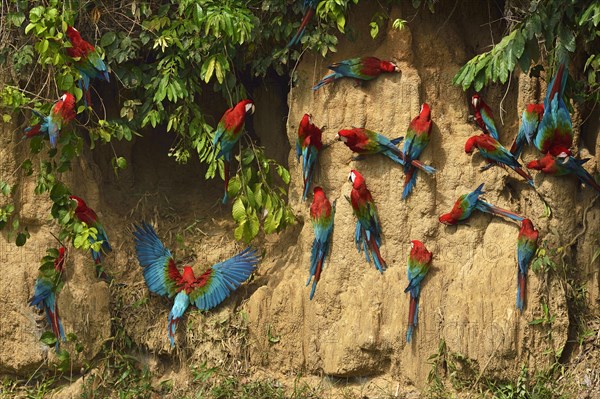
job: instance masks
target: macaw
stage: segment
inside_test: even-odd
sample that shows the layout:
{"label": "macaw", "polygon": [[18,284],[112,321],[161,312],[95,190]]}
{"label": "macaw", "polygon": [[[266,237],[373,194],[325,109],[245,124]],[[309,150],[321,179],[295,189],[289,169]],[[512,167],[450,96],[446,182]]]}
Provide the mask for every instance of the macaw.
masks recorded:
{"label": "macaw", "polygon": [[92,257],[96,266],[96,270],[98,277],[106,281],[110,281],[111,279],[106,273],[101,266],[103,253],[106,254],[113,250],[110,244],[105,230],[99,220],[97,215],[93,209],[89,208],[83,199],[74,195],[69,196],[69,198],[76,203],[75,215],[78,220],[85,223],[89,227],[94,227],[97,231],[96,237],[89,236],[89,242],[92,244],[101,240],[102,242],[100,251],[91,250]]}
{"label": "macaw", "polygon": [[524,219],[522,222],[518,237],[517,246],[518,269],[517,282],[517,288],[516,307],[521,312],[523,311],[526,295],[526,284],[528,269],[529,265],[535,254],[537,249],[537,242],[539,233],[533,226],[532,222],[528,219]]}
{"label": "macaw", "polygon": [[[399,137],[391,140],[385,136],[376,132],[363,128],[355,128],[347,130],[340,130],[335,137],[345,143],[353,152],[359,153],[359,159],[363,155],[376,154],[380,153],[391,159],[395,162],[403,166],[405,165],[405,155],[396,145],[402,141],[403,137]],[[437,172],[433,167],[426,165],[416,159],[411,159],[411,164],[417,168],[429,174]]]}
{"label": "macaw", "polygon": [[249,247],[233,257],[210,267],[198,277],[195,276],[192,267],[185,265],[181,274],[177,268],[175,261],[169,249],[165,247],[157,235],[152,225],[142,222],[140,226],[135,225],[134,238],[136,254],[143,271],[144,278],[150,292],[171,298],[175,297],[173,306],[168,317],[168,336],[172,348],[175,344],[174,339],[177,326],[181,318],[191,303],[201,310],[209,310],[219,305],[251,275],[259,261],[256,250]]}
{"label": "macaw", "polygon": [[321,81],[314,85],[312,89],[315,90],[338,79],[345,77],[352,78],[364,81],[368,81],[374,79],[384,72],[389,73],[396,72],[400,72],[400,70],[395,63],[388,61],[383,61],[375,57],[359,57],[337,62],[327,67],[334,72],[324,77]]}
{"label": "macaw", "polygon": [[296,33],[289,42],[286,47],[288,48],[293,46],[299,43],[305,31],[308,24],[314,15],[318,4],[319,0],[304,0],[304,6],[303,4],[304,12],[304,16],[300,25]]}
{"label": "macaw", "polygon": [[525,110],[522,114],[521,124],[517,135],[511,147],[510,151],[517,160],[519,158],[526,143],[531,145],[537,134],[539,123],[541,120],[544,112],[544,108],[543,104],[528,104]]}
{"label": "macaw", "polygon": [[91,106],[90,84],[90,79],[97,79],[110,82],[108,71],[106,65],[93,45],[83,39],[78,31],[74,27],[68,26],[66,33],[69,41],[72,47],[67,48],[67,53],[75,62],[75,66],[80,73],[81,77],[79,81],[79,85],[83,92],[84,102],[86,106]]}
{"label": "macaw", "polygon": [[412,191],[415,184],[417,175],[415,167],[410,163],[414,159],[418,159],[421,153],[428,144],[430,140],[430,135],[432,127],[430,108],[428,103],[422,104],[420,114],[413,119],[410,123],[404,144],[405,163],[404,165],[405,179],[402,197],[405,200]]}
{"label": "macaw", "polygon": [[310,210],[311,219],[315,236],[312,246],[311,255],[310,275],[306,284],[308,286],[312,278],[313,280],[310,296],[311,301],[314,295],[317,284],[319,282],[325,260],[330,250],[334,223],[335,209],[335,201],[331,204],[321,187],[315,187],[313,201]]}
{"label": "macaw", "polygon": [[499,208],[480,199],[479,197],[484,194],[483,189],[484,184],[482,183],[476,190],[470,193],[461,195],[455,203],[452,209],[449,213],[444,214],[439,217],[440,222],[447,225],[455,225],[469,218],[474,210],[477,210],[495,215],[507,217],[513,220],[520,222],[525,218],[510,211]]}
{"label": "macaw", "polygon": [[527,164],[527,168],[532,169],[539,170],[547,174],[554,176],[561,176],[573,174],[578,177],[580,181],[586,185],[591,187],[600,193],[600,186],[591,174],[590,174],[582,167],[590,158],[579,160],[569,155],[562,153],[555,157],[549,151],[541,159],[532,161]]}
{"label": "macaw", "polygon": [[476,122],[481,129],[484,133],[492,136],[495,140],[499,140],[498,132],[494,121],[493,114],[490,108],[477,93],[472,96],[472,105],[474,109],[475,113],[475,118]]}
{"label": "macaw", "polygon": [[507,166],[516,172],[525,179],[530,186],[534,187],[533,180],[529,174],[523,170],[521,165],[510,151],[509,151],[490,135],[482,134],[470,137],[465,144],[465,152],[470,155],[476,147],[479,149],[481,155],[489,162],[495,163],[503,166]]}
{"label": "macaw", "polygon": [[428,251],[424,244],[416,239],[411,242],[411,251],[408,258],[408,263],[407,272],[409,283],[407,287],[403,292],[410,293],[410,300],[408,320],[408,326],[406,336],[407,343],[410,343],[414,329],[417,325],[418,317],[418,308],[421,283],[429,270],[432,258],[432,253]]}
{"label": "macaw", "polygon": [[243,131],[247,114],[251,115],[255,112],[255,107],[252,100],[246,99],[237,103],[234,107],[227,109],[217,125],[213,142],[213,147],[220,143],[220,149],[215,159],[224,159],[225,194],[222,200],[224,204],[228,202],[228,195],[229,169],[233,154],[234,147],[240,138]]}
{"label": "macaw", "polygon": [[48,255],[42,259],[43,264],[40,270],[40,276],[36,279],[34,291],[34,295],[29,300],[29,305],[45,311],[47,319],[56,338],[56,350],[59,350],[59,340],[65,341],[64,329],[60,320],[57,300],[57,296],[63,285],[62,273],[64,269],[66,247],[62,246],[58,250],[54,249],[48,250]]}
{"label": "macaw", "polygon": [[382,273],[387,268],[387,264],[380,254],[381,236],[382,231],[374,201],[370,192],[367,188],[363,177],[357,170],[352,170],[349,175],[349,180],[353,186],[350,198],[345,197],[350,203],[357,219],[355,231],[355,243],[359,253],[364,250],[365,256],[368,263],[371,263],[371,257],[377,269]]}
{"label": "macaw", "polygon": [[302,166],[304,186],[302,199],[306,200],[310,186],[318,161],[318,155],[322,147],[322,130],[312,123],[312,119],[310,114],[304,114],[299,126],[296,147],[297,155],[301,154],[303,158]]}
{"label": "macaw", "polygon": [[62,128],[75,118],[76,114],[75,105],[75,99],[73,95],[69,93],[64,93],[59,100],[55,102],[49,115],[45,116],[34,110],[34,114],[40,118],[41,122],[39,124],[25,128],[25,134],[22,139],[25,139],[40,135],[49,137],[50,143],[52,148],[56,148],[59,135]]}
{"label": "macaw", "polygon": [[543,153],[550,152],[553,156],[557,156],[562,153],[571,155],[570,147],[572,146],[573,137],[571,117],[563,99],[564,91],[569,71],[565,71],[566,65],[563,61],[559,67],[555,76],[549,84],[544,102],[544,113],[538,128],[538,134],[535,136],[534,143],[537,149]]}

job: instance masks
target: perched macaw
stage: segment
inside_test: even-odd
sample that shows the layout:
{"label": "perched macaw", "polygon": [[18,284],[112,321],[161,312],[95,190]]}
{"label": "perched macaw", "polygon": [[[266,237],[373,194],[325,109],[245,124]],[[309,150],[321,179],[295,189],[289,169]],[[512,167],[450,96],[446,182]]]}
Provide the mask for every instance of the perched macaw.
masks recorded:
{"label": "perched macaw", "polygon": [[303,159],[302,165],[304,186],[302,199],[306,200],[310,186],[318,161],[318,155],[322,147],[322,130],[312,123],[312,119],[310,114],[304,114],[299,126],[298,132],[298,136],[296,144],[296,149],[298,156],[302,155]]}
{"label": "perched macaw", "polygon": [[538,133],[535,137],[534,142],[536,148],[544,154],[548,152],[555,156],[564,153],[571,156],[570,148],[572,145],[573,137],[571,117],[563,99],[564,91],[569,71],[565,71],[566,65],[563,61],[559,67],[556,75],[549,84],[544,102],[544,111],[543,116],[538,128]]}
{"label": "perched macaw", "polygon": [[64,93],[58,101],[55,102],[49,115],[45,116],[34,110],[33,112],[41,119],[40,124],[25,128],[25,134],[22,139],[25,139],[40,135],[46,136],[49,138],[52,148],[56,148],[59,135],[62,128],[75,118],[76,114],[75,105],[75,99],[73,95],[69,93]]}
{"label": "perched macaw", "polygon": [[407,272],[409,283],[407,287],[403,292],[410,293],[410,300],[408,320],[408,326],[406,336],[407,343],[410,343],[413,333],[414,328],[417,326],[418,316],[419,294],[420,296],[421,283],[429,270],[432,258],[432,253],[428,251],[424,244],[416,239],[411,242],[411,251],[408,258],[408,263]]}
{"label": "perched macaw", "polygon": [[232,159],[233,151],[235,145],[240,138],[244,128],[247,114],[251,115],[255,112],[255,107],[252,100],[246,99],[237,103],[234,107],[227,109],[217,125],[213,142],[213,146],[220,143],[220,149],[217,155],[216,159],[224,158],[224,163],[225,193],[222,202],[227,204],[228,198],[228,188],[230,163]]}
{"label": "perched macaw", "polygon": [[313,281],[309,299],[312,300],[314,295],[317,284],[319,282],[325,260],[330,251],[335,212],[335,201],[331,204],[321,187],[314,187],[314,196],[312,204],[310,208],[310,214],[315,236],[312,246],[311,255],[310,275],[306,284],[308,286],[312,279]]}
{"label": "perched macaw", "polygon": [[470,155],[476,147],[479,149],[480,153],[488,162],[492,162],[503,166],[507,166],[512,169],[525,179],[529,185],[534,186],[532,177],[527,172],[523,170],[521,165],[511,153],[495,139],[489,135],[483,134],[470,137],[465,144],[465,152]]}
{"label": "perched macaw", "polygon": [[455,225],[466,220],[471,216],[472,212],[476,209],[483,212],[506,217],[516,221],[521,222],[524,218],[510,211],[497,207],[478,198],[484,193],[483,190],[483,182],[476,190],[470,193],[461,195],[455,203],[452,209],[449,213],[444,214],[439,217],[440,222],[447,225]]}
{"label": "perched macaw", "polygon": [[69,198],[77,203],[75,215],[79,221],[84,222],[89,227],[94,227],[97,231],[96,237],[89,236],[89,242],[93,244],[94,242],[102,241],[101,247],[101,251],[96,251],[92,248],[91,251],[92,257],[96,266],[96,270],[98,277],[106,281],[110,281],[111,279],[106,273],[101,266],[103,253],[105,254],[109,253],[112,249],[105,230],[99,220],[94,210],[88,207],[84,200],[74,195],[69,196]]}
{"label": "perched macaw", "polygon": [[477,93],[472,96],[472,105],[474,109],[476,122],[481,129],[485,134],[491,135],[494,139],[499,140],[498,132],[494,121],[493,114],[490,108]]}
{"label": "perched macaw", "polygon": [[367,188],[363,176],[355,170],[352,170],[349,175],[349,180],[353,186],[350,198],[346,197],[350,203],[357,219],[355,231],[355,243],[359,253],[364,250],[365,256],[368,263],[370,263],[372,258],[377,269],[382,273],[388,267],[380,253],[381,237],[382,231],[374,201],[370,192]]}
{"label": "perched macaw", "polygon": [[40,270],[40,276],[36,279],[34,291],[34,295],[29,300],[29,305],[45,311],[47,319],[56,338],[56,350],[58,350],[60,340],[65,341],[65,336],[62,324],[60,320],[57,300],[57,296],[63,285],[62,273],[64,269],[65,257],[65,247],[61,246],[58,250],[54,249],[48,250],[48,255],[42,259],[43,264]]}
{"label": "perched macaw", "polygon": [[539,123],[541,120],[544,112],[544,108],[543,104],[528,104],[525,110],[522,114],[521,124],[517,135],[511,147],[510,151],[517,160],[519,158],[526,143],[531,145],[537,134]]}
{"label": "perched macaw", "polygon": [[410,163],[414,159],[418,159],[421,153],[428,144],[430,140],[430,135],[432,127],[430,108],[428,103],[422,104],[420,114],[413,119],[410,123],[404,144],[405,163],[404,165],[405,179],[402,197],[405,200],[412,191],[415,184],[417,175],[415,167]]}
{"label": "perched macaw", "polygon": [[521,313],[523,310],[526,297],[526,284],[528,269],[529,265],[535,254],[537,249],[537,242],[539,233],[533,226],[532,222],[528,219],[524,219],[522,222],[518,237],[517,246],[518,267],[516,307]]}
{"label": "perched macaw", "polygon": [[81,77],[79,81],[79,85],[83,92],[84,101],[86,106],[91,106],[90,82],[93,78],[110,82],[108,71],[106,65],[93,45],[83,39],[78,31],[74,27],[68,26],[66,33],[69,41],[72,47],[67,48],[67,54],[74,59],[75,66],[80,73]]}
{"label": "perched macaw", "polygon": [[592,175],[591,175],[581,166],[586,163],[590,158],[579,160],[569,155],[562,153],[555,157],[549,151],[541,159],[532,161],[527,164],[527,168],[532,169],[539,170],[547,174],[554,176],[563,176],[572,174],[578,177],[580,181],[586,185],[591,187],[600,193],[600,186]]}
{"label": "perched macaw", "polygon": [[249,247],[230,259],[218,263],[210,267],[197,278],[191,266],[184,266],[182,275],[178,270],[174,259],[169,249],[165,247],[157,235],[152,225],[142,222],[140,226],[135,225],[134,238],[136,252],[138,260],[143,270],[144,278],[149,290],[154,293],[171,298],[175,297],[173,306],[168,318],[168,337],[173,348],[175,334],[178,323],[188,307],[191,303],[201,310],[209,310],[219,305],[251,275],[259,261],[256,251]]}
{"label": "perched macaw", "polygon": [[[376,154],[380,153],[391,159],[395,162],[403,166],[405,165],[405,155],[396,145],[402,141],[403,137],[399,137],[391,140],[385,136],[376,132],[363,128],[355,128],[347,130],[340,130],[335,137],[343,142],[354,152],[359,153],[359,158],[363,155]],[[417,168],[429,174],[437,172],[433,167],[426,165],[416,159],[412,159],[410,163]]]}
{"label": "perched macaw", "polygon": [[375,57],[359,57],[337,62],[327,67],[334,72],[324,77],[321,81],[314,85],[312,89],[315,90],[338,79],[345,77],[352,78],[364,81],[368,81],[374,79],[384,72],[389,73],[396,72],[400,72],[400,70],[393,62],[387,61],[383,61]]}
{"label": "perched macaw", "polygon": [[304,16],[300,25],[296,33],[287,45],[288,48],[293,46],[299,43],[305,31],[308,24],[314,15],[318,4],[319,0],[304,0],[304,6],[303,4],[304,12]]}

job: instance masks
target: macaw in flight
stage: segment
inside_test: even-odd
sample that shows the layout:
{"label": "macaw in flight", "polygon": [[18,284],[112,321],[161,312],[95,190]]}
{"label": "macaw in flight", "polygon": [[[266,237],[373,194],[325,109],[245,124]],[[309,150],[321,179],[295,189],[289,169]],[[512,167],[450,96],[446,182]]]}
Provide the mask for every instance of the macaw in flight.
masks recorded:
{"label": "macaw in flight", "polygon": [[308,286],[312,279],[313,281],[309,299],[312,300],[323,269],[325,261],[330,251],[331,245],[334,222],[335,210],[335,201],[331,204],[321,187],[315,187],[313,201],[310,210],[311,219],[315,237],[312,245],[310,263],[310,275],[306,284]]}
{"label": "macaw in flight", "polygon": [[60,340],[66,341],[64,330],[60,319],[57,300],[57,296],[62,288],[64,283],[62,274],[64,269],[66,250],[64,245],[57,249],[53,248],[48,250],[48,255],[42,259],[42,267],[40,267],[40,274],[35,283],[34,294],[29,300],[29,305],[45,311],[47,319],[56,338],[56,344],[55,348],[58,352]]}
{"label": "macaw in flight", "polygon": [[319,0],[304,0],[304,6],[303,4],[304,11],[304,15],[300,25],[296,33],[289,42],[286,47],[289,48],[299,43],[305,32],[307,26],[310,21],[313,17],[315,13]]}
{"label": "macaw in flight", "polygon": [[414,329],[417,326],[419,299],[421,287],[421,283],[429,270],[432,258],[432,253],[428,251],[424,244],[416,239],[411,242],[411,251],[408,258],[408,263],[407,272],[409,283],[407,287],[403,292],[410,293],[410,300],[408,320],[408,326],[406,336],[407,343],[410,343]]}
{"label": "macaw in flight", "polygon": [[220,143],[220,149],[215,159],[224,159],[224,168],[225,192],[222,201],[223,205],[228,202],[228,188],[230,168],[230,164],[232,160],[234,146],[239,140],[244,129],[246,119],[247,115],[252,115],[255,110],[255,106],[252,100],[244,99],[231,108],[227,109],[217,125],[213,141],[213,147]]}
{"label": "macaw in flight", "polygon": [[413,189],[416,183],[417,172],[415,166],[410,162],[417,159],[428,144],[430,140],[430,135],[432,127],[430,108],[428,103],[422,104],[420,114],[413,119],[409,126],[404,145],[405,164],[404,165],[405,179],[402,198],[406,199]]}
{"label": "macaw in flight", "polygon": [[315,125],[310,114],[304,114],[299,126],[298,133],[298,137],[296,143],[296,152],[299,160],[301,154],[303,159],[302,166],[304,186],[302,199],[306,200],[308,193],[318,162],[318,155],[323,145],[322,142],[322,130]]}
{"label": "macaw in flight", "polygon": [[41,122],[33,126],[25,128],[25,134],[22,139],[25,139],[40,135],[48,137],[52,148],[56,148],[61,129],[76,117],[75,103],[75,99],[73,95],[69,93],[64,93],[59,100],[55,102],[51,110],[50,115],[45,116],[34,110],[34,114],[40,118]]}
{"label": "macaw in flight", "polygon": [[71,26],[67,28],[66,34],[71,46],[67,48],[67,54],[74,59],[75,68],[80,72],[81,78],[79,81],[79,85],[83,93],[84,102],[86,106],[91,106],[90,82],[93,78],[108,82],[110,81],[107,67],[94,46],[82,38],[78,30]]}
{"label": "macaw in flight", "polygon": [[526,298],[526,284],[529,265],[536,253],[539,233],[533,226],[532,222],[528,219],[524,219],[522,222],[518,237],[517,244],[518,271],[517,278],[517,288],[516,307],[522,314]]}
{"label": "macaw in flight", "polygon": [[522,169],[521,165],[509,150],[508,150],[490,135],[482,134],[470,137],[465,144],[465,152],[470,155],[476,147],[479,149],[480,153],[488,162],[500,165],[501,166],[507,166],[523,177],[530,186],[534,187],[533,180],[531,176]]}
{"label": "macaw in flight", "polygon": [[89,227],[94,227],[97,231],[96,237],[89,236],[89,242],[93,244],[100,241],[102,242],[100,251],[95,251],[92,247],[91,254],[96,266],[96,271],[99,278],[108,282],[112,280],[110,276],[108,276],[101,266],[103,254],[107,254],[113,250],[110,244],[105,230],[94,210],[87,206],[87,205],[83,199],[74,195],[68,196],[71,200],[76,202],[75,217],[80,221],[85,223]]}
{"label": "macaw in flight", "polygon": [[260,259],[255,250],[249,247],[231,258],[210,267],[199,276],[195,276],[192,267],[185,265],[181,274],[177,268],[175,261],[169,249],[165,247],[157,235],[152,225],[142,222],[139,226],[135,224],[134,238],[136,254],[143,271],[144,278],[150,292],[171,298],[175,297],[173,306],[168,317],[168,336],[172,348],[175,344],[174,338],[178,323],[191,303],[201,310],[209,310],[219,305],[235,290],[248,279],[256,267]]}
{"label": "macaw in flight", "polygon": [[479,198],[483,193],[483,182],[475,191],[461,195],[455,203],[452,209],[449,213],[444,214],[439,217],[440,222],[447,225],[455,225],[468,219],[475,209],[483,212],[505,217],[509,218],[515,221],[520,222],[525,218],[512,212],[495,206]]}
{"label": "macaw in flight", "polygon": [[478,93],[477,93],[472,96],[471,102],[475,112],[475,120],[477,124],[484,133],[492,136],[495,140],[499,140],[499,136],[494,120],[493,114],[490,107],[483,100]]}
{"label": "macaw in flight", "polygon": [[387,265],[380,253],[381,239],[382,231],[374,201],[370,192],[367,188],[364,177],[357,170],[352,170],[349,175],[349,180],[353,186],[351,192],[350,198],[345,197],[350,203],[357,219],[355,231],[355,243],[359,252],[364,251],[367,262],[370,263],[372,259],[377,269],[382,274],[387,267]]}
{"label": "macaw in flight", "polygon": [[383,61],[375,57],[358,57],[334,63],[327,68],[335,72],[327,75],[319,82],[312,87],[314,91],[338,79],[346,77],[356,79],[362,81],[369,81],[374,79],[383,73],[388,73],[401,72],[396,64],[390,61]]}
{"label": "macaw in flight", "polygon": [[[341,130],[337,133],[336,138],[341,141],[353,151],[359,155],[358,160],[364,155],[377,154],[382,154],[404,167],[406,156],[396,145],[402,141],[403,137],[399,137],[391,140],[385,136],[376,132],[363,128],[352,128],[354,129]],[[411,159],[410,162],[413,166],[429,174],[437,172],[433,167],[426,165],[417,159]]]}

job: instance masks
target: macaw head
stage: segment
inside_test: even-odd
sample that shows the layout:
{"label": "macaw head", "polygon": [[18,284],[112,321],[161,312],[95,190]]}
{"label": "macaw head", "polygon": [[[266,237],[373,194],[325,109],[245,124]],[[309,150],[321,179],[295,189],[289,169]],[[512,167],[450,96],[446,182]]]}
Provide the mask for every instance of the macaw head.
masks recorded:
{"label": "macaw head", "polygon": [[308,113],[305,113],[300,123],[300,127],[304,129],[308,129],[308,128],[312,123],[312,115]]}
{"label": "macaw head", "polygon": [[471,154],[476,146],[477,146],[477,142],[478,136],[472,136],[466,141],[465,146],[465,151],[467,154]]}
{"label": "macaw head", "polygon": [[389,61],[381,61],[380,64],[381,71],[382,70],[386,72],[400,72],[400,70],[396,63]]}
{"label": "macaw head", "polygon": [[248,99],[246,99],[241,101],[240,101],[237,106],[239,106],[243,107],[246,114],[251,115],[255,112],[255,106],[252,100]]}
{"label": "macaw head", "polygon": [[411,248],[410,257],[418,261],[419,263],[426,264],[430,262],[432,257],[432,253],[428,251],[423,243],[417,240],[411,240]]}
{"label": "macaw head", "polygon": [[72,41],[76,39],[80,39],[81,37],[79,32],[78,31],[78,30],[71,26],[68,26],[66,33],[70,41],[71,40]]}
{"label": "macaw head", "polygon": [[423,103],[420,110],[420,116],[419,114],[420,119],[424,119],[428,122],[431,118],[430,107],[427,103]]}
{"label": "macaw head", "polygon": [[60,101],[62,101],[67,107],[72,108],[74,107],[75,103],[75,97],[70,93],[66,92],[61,96]]}
{"label": "macaw head", "polygon": [[188,283],[193,283],[195,280],[195,276],[193,270],[191,266],[186,265],[186,266],[183,267],[182,280]]}
{"label": "macaw head", "polygon": [[441,215],[438,220],[443,224],[448,225],[453,225],[455,224],[455,220],[451,213],[447,213],[442,215]]}
{"label": "macaw head", "polygon": [[348,179],[353,185],[354,190],[359,188],[359,187],[364,185],[365,183],[364,177],[357,171],[355,170],[351,170]]}
{"label": "macaw head", "polygon": [[479,108],[481,101],[480,97],[478,93],[477,93],[472,96],[471,102],[474,108],[475,109],[479,109]]}
{"label": "macaw head", "polygon": [[521,225],[521,231],[532,232],[534,228],[533,229],[533,225],[530,219],[525,218],[525,219],[522,220]]}
{"label": "macaw head", "polygon": [[84,200],[74,195],[70,195],[69,197],[71,200],[76,202],[77,206],[77,210],[83,209],[87,207],[87,206]]}
{"label": "macaw head", "polygon": [[325,194],[323,190],[320,186],[316,186],[313,190],[314,196],[314,200],[321,199],[325,197]]}
{"label": "macaw head", "polygon": [[552,163],[556,161],[554,157],[549,153],[547,153],[540,159],[531,161],[526,165],[528,169],[541,170],[542,170],[551,165]]}

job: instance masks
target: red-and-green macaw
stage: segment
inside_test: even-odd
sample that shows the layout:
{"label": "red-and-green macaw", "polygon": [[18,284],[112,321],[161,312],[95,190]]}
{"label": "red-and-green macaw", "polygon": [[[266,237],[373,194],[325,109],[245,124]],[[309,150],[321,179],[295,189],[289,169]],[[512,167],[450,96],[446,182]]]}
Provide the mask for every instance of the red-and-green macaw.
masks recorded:
{"label": "red-and-green macaw", "polygon": [[310,21],[314,15],[316,10],[317,6],[319,0],[304,0],[303,8],[304,10],[304,15],[301,23],[296,33],[287,45],[288,48],[300,43],[300,41],[305,32],[307,26]]}
{"label": "red-and-green macaw", "polygon": [[331,204],[321,187],[315,187],[313,201],[310,210],[311,219],[315,237],[312,245],[311,254],[310,275],[306,284],[308,286],[313,279],[310,295],[310,300],[312,300],[324,266],[325,260],[329,253],[330,249],[334,223],[335,209],[335,201]]}
{"label": "red-and-green macaw", "polygon": [[403,292],[410,293],[410,299],[408,321],[408,326],[406,336],[407,343],[410,343],[414,329],[417,325],[418,317],[419,295],[420,295],[421,283],[429,270],[432,258],[432,253],[428,251],[424,244],[417,240],[411,240],[411,251],[408,257],[408,263],[407,272],[409,283],[407,287]]}
{"label": "red-and-green macaw", "polygon": [[253,115],[255,108],[253,101],[248,99],[244,99],[231,108],[227,109],[217,125],[213,142],[213,147],[220,143],[220,149],[217,155],[216,159],[224,158],[224,163],[225,193],[222,202],[227,204],[228,198],[228,188],[230,163],[232,159],[234,146],[239,140],[244,128],[247,115]]}
{"label": "red-and-green macaw", "polygon": [[430,135],[432,127],[430,108],[428,103],[422,104],[420,114],[413,119],[409,126],[404,144],[405,165],[404,163],[405,180],[402,198],[406,199],[411,192],[416,182],[417,173],[416,168],[412,165],[411,161],[419,158],[420,154],[428,144],[430,140]]}
{"label": "red-and-green macaw", "polygon": [[68,26],[66,33],[69,41],[72,47],[67,48],[67,54],[74,59],[74,64],[80,73],[81,77],[79,81],[79,85],[83,92],[84,101],[86,106],[91,106],[90,83],[91,79],[98,79],[108,82],[110,81],[107,67],[93,45],[83,39],[78,31],[74,27]]}
{"label": "red-and-green macaw", "polygon": [[59,100],[55,102],[49,115],[45,116],[34,110],[33,113],[41,119],[40,123],[25,129],[25,134],[22,139],[25,139],[40,135],[48,137],[52,148],[56,148],[59,135],[62,128],[75,118],[76,114],[75,105],[75,99],[73,95],[69,93],[64,93]]}
{"label": "red-and-green macaw", "polygon": [[[376,132],[363,128],[352,128],[354,129],[341,130],[337,133],[336,138],[341,141],[353,151],[359,154],[358,160],[364,155],[377,154],[383,154],[397,163],[403,166],[405,165],[405,155],[396,145],[402,141],[403,137],[399,137],[391,140],[385,136]],[[417,168],[429,174],[437,172],[433,167],[426,165],[416,159],[412,159],[410,163]]]}
{"label": "red-and-green macaw", "polygon": [[367,188],[363,177],[357,170],[352,170],[349,175],[349,180],[353,186],[351,193],[350,198],[346,197],[350,203],[357,219],[355,231],[355,243],[359,253],[364,251],[367,262],[371,264],[371,258],[377,269],[382,273],[388,267],[380,253],[381,237],[382,231],[374,201],[370,192]]}
{"label": "red-and-green macaw", "polygon": [[94,227],[97,231],[96,237],[89,236],[89,242],[93,244],[100,241],[102,242],[100,251],[91,250],[91,254],[95,264],[98,277],[106,281],[110,281],[111,279],[106,273],[101,266],[103,254],[109,253],[112,249],[105,230],[103,226],[100,222],[97,215],[94,210],[87,206],[87,205],[83,199],[74,195],[69,196],[69,198],[76,203],[75,215],[78,220],[85,223],[89,227]]}
{"label": "red-and-green macaw", "polygon": [[58,249],[53,248],[48,250],[48,255],[43,258],[39,276],[35,283],[34,294],[29,300],[29,305],[45,311],[47,319],[56,338],[56,350],[58,350],[60,340],[65,341],[64,329],[60,320],[57,300],[57,296],[64,285],[62,275],[64,268],[66,248],[62,246]]}
{"label": "red-and-green macaw", "polygon": [[471,102],[474,109],[476,123],[485,134],[491,135],[494,139],[499,140],[498,132],[494,121],[493,114],[490,107],[486,104],[480,96],[477,93],[472,96]]}
{"label": "red-and-green macaw", "polygon": [[318,163],[318,155],[322,147],[322,130],[312,123],[312,119],[310,114],[304,114],[299,126],[298,132],[298,136],[296,144],[296,150],[298,157],[302,155],[303,160],[302,165],[304,186],[302,199],[306,200],[313,176]]}
{"label": "red-and-green macaw", "polygon": [[479,135],[470,137],[465,144],[465,153],[470,154],[473,152],[474,148],[478,148],[480,153],[488,162],[492,162],[503,166],[507,166],[516,172],[526,180],[528,184],[534,187],[533,180],[531,176],[527,172],[523,170],[521,165],[509,150],[508,150],[490,135],[481,134]]}
{"label": "red-and-green macaw", "polygon": [[517,244],[518,271],[517,280],[517,288],[516,307],[521,313],[523,310],[526,297],[526,284],[528,269],[529,265],[535,254],[537,249],[537,242],[539,233],[533,226],[532,222],[528,219],[524,219],[522,222],[518,237]]}
{"label": "red-and-green macaw", "polygon": [[209,310],[217,306],[244,282],[249,278],[259,262],[259,257],[255,251],[249,247],[233,257],[210,267],[197,278],[191,266],[184,266],[182,275],[178,270],[174,259],[169,249],[165,247],[157,235],[152,225],[142,222],[140,226],[135,225],[134,238],[136,252],[138,260],[143,270],[144,278],[149,290],[153,293],[171,298],[175,297],[173,306],[168,318],[168,337],[173,348],[176,329],[181,318],[191,303],[201,310]]}
{"label": "red-and-green macaw", "polygon": [[593,176],[584,169],[582,165],[586,163],[589,159],[589,158],[581,160],[576,159],[570,155],[562,153],[555,157],[549,151],[541,159],[532,161],[527,164],[527,168],[538,170],[550,175],[555,176],[575,175],[584,184],[591,187],[600,193],[600,186]]}
{"label": "red-and-green macaw", "polygon": [[573,139],[572,124],[569,112],[563,99],[564,91],[568,75],[568,70],[566,70],[566,63],[561,63],[555,76],[549,84],[544,102],[544,111],[543,116],[538,128],[538,134],[535,136],[534,143],[537,149],[544,154],[550,152],[553,156],[557,156],[562,153],[571,155],[570,149]]}
{"label": "red-and-green macaw", "polygon": [[312,89],[315,90],[338,79],[346,77],[364,81],[368,81],[374,79],[383,73],[400,72],[400,69],[393,62],[387,61],[383,61],[375,57],[359,57],[337,62],[327,67],[334,72],[324,77],[321,81],[314,85]]}
{"label": "red-and-green macaw", "polygon": [[511,147],[510,151],[517,160],[519,158],[526,143],[527,144],[532,145],[537,134],[539,123],[541,120],[544,112],[544,108],[543,104],[528,104],[522,115],[521,124],[517,135]]}
{"label": "red-and-green macaw", "polygon": [[499,208],[480,199],[479,197],[484,194],[483,189],[484,184],[483,183],[474,191],[460,196],[449,213],[444,214],[439,217],[440,222],[447,225],[455,225],[468,219],[474,210],[477,210],[495,215],[507,217],[515,221],[520,222],[524,219],[523,217],[505,209]]}

